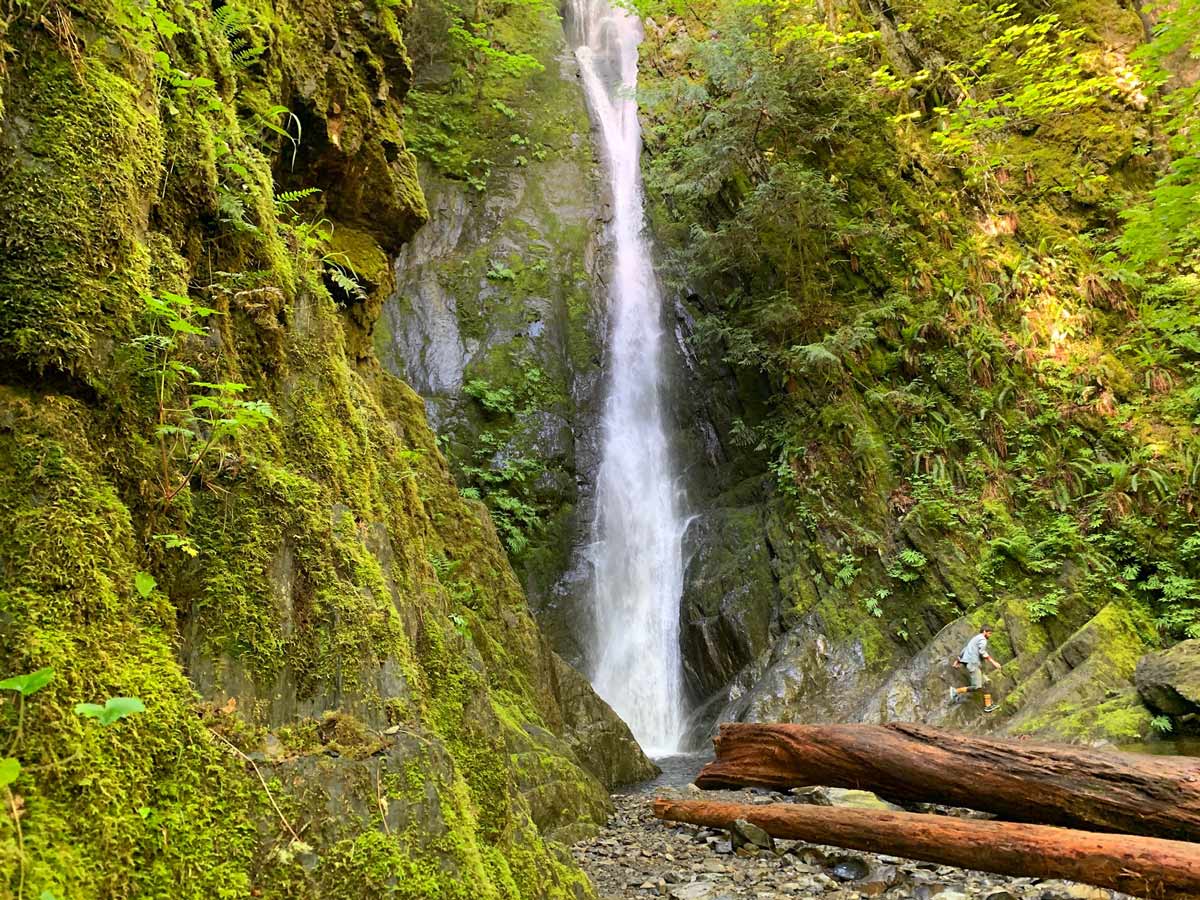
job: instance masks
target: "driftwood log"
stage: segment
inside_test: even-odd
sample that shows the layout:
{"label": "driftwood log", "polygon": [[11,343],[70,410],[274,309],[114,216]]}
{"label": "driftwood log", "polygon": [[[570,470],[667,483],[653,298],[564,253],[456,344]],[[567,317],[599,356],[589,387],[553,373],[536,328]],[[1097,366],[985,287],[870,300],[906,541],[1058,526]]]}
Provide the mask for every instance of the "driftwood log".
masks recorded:
{"label": "driftwood log", "polygon": [[883,812],[782,803],[759,805],[695,801],[676,801],[660,798],[653,803],[654,814],[661,819],[722,828],[739,819],[748,820],[773,836],[878,853],[1007,875],[1069,879],[1156,900],[1196,900],[1200,895],[1200,845],[1163,839],[1080,831],[1046,826],[910,813]]}
{"label": "driftwood log", "polygon": [[715,742],[716,758],[701,771],[695,783],[705,789],[756,786],[783,791],[796,786],[819,785],[870,790],[898,803],[933,802],[990,812],[1010,821],[1032,822],[1191,841],[1200,841],[1200,759],[1145,755],[970,736],[912,724],[870,725],[737,724],[723,725]]}

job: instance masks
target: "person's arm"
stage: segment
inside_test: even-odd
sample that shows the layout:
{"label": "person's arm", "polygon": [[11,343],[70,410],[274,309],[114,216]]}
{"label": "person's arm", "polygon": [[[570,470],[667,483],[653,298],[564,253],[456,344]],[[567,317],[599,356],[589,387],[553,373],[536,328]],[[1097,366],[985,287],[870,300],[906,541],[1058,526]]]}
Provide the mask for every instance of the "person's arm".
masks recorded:
{"label": "person's arm", "polygon": [[999,670],[1003,667],[989,654],[985,653],[985,657],[995,668],[995,669]]}

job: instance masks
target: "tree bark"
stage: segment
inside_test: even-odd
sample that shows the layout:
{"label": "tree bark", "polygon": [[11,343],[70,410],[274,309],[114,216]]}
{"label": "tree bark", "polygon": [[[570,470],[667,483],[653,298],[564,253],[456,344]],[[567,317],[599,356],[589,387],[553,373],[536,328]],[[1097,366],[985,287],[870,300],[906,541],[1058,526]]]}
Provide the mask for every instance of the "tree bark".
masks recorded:
{"label": "tree bark", "polygon": [[1069,879],[1156,900],[1196,900],[1200,895],[1200,845],[1154,838],[1088,832],[1045,826],[909,813],[880,812],[782,803],[761,805],[692,801],[676,801],[660,798],[653,803],[654,814],[660,819],[724,828],[737,819],[746,819],[776,837],[874,852],[1005,875]]}
{"label": "tree bark", "polygon": [[851,725],[725,724],[716,740],[716,759],[702,770],[695,783],[702,788],[759,786],[782,791],[796,786],[819,785],[870,790],[897,802],[933,802],[990,812],[1006,819],[1194,841],[1200,840],[1200,760],[1100,751],[1006,739],[988,739],[937,730],[915,724]]}

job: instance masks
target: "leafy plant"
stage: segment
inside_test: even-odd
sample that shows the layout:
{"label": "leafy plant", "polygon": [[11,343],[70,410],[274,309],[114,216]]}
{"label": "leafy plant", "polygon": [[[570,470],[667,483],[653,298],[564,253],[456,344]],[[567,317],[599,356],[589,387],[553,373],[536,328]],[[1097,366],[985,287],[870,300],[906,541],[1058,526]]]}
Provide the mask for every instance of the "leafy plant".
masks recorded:
{"label": "leafy plant", "polygon": [[516,399],[513,389],[506,387],[496,387],[484,379],[472,379],[464,385],[463,392],[468,396],[475,398],[487,411],[499,414],[513,414],[516,410]]}
{"label": "leafy plant", "polygon": [[137,592],[144,598],[148,598],[157,586],[157,583],[153,576],[143,571],[139,571],[135,576],[134,582]]}
{"label": "leafy plant", "polygon": [[26,699],[43,688],[53,680],[56,671],[51,667],[44,667],[31,673],[9,677],[0,682],[0,690],[10,690],[18,693],[18,718],[12,741],[9,747],[9,752],[19,745],[23,734],[23,724]]}
{"label": "leafy plant", "polygon": [[193,558],[198,556],[199,551],[195,544],[190,538],[174,533],[165,533],[163,534],[155,534],[154,539],[162,542],[166,549],[178,549],[186,555]]}
{"label": "leafy plant", "polygon": [[839,556],[838,561],[839,568],[835,574],[835,585],[844,588],[849,586],[861,572],[861,559],[850,551]]}
{"label": "leafy plant", "polygon": [[[190,482],[210,456],[219,456],[218,473],[223,465],[225,453],[242,431],[266,426],[275,415],[266,401],[240,399],[247,386],[236,382],[209,382],[200,380],[200,371],[180,359],[187,338],[206,334],[200,323],[216,314],[216,310],[198,304],[187,296],[164,291],[160,296],[146,295],[143,299],[151,330],[133,342],[147,356],[147,364],[142,372],[152,380],[157,408],[155,435],[159,445],[161,490],[164,501],[169,504]],[[185,468],[181,476],[174,473],[177,462]]]}
{"label": "leafy plant", "polygon": [[96,719],[102,725],[106,727],[113,725],[122,718],[145,711],[146,707],[140,699],[132,697],[114,697],[107,699],[103,705],[92,703],[80,703],[76,705],[74,710],[76,714],[82,717]]}
{"label": "leafy plant", "polygon": [[23,697],[27,697],[35,693],[52,681],[55,671],[52,667],[45,667],[31,673],[7,678],[0,682],[0,690],[11,690],[16,691]]}
{"label": "leafy plant", "polygon": [[873,594],[867,595],[864,599],[864,604],[869,614],[877,618],[882,617],[883,613],[882,603],[891,596],[891,591],[885,588],[878,588]]}
{"label": "leafy plant", "polygon": [[1057,589],[1039,597],[1028,600],[1027,607],[1032,621],[1036,622],[1058,615],[1061,603],[1066,597],[1065,590]]}
{"label": "leafy plant", "polygon": [[928,562],[927,557],[919,551],[911,548],[905,548],[895,555],[887,564],[886,569],[887,574],[891,577],[907,583],[916,582],[921,576],[921,571]]}
{"label": "leafy plant", "polygon": [[465,639],[469,639],[471,636],[469,625],[466,618],[459,614],[451,614],[449,618],[457,633]]}
{"label": "leafy plant", "polygon": [[1156,732],[1162,735],[1173,733],[1174,727],[1173,722],[1170,716],[1164,715],[1157,715],[1151,718],[1150,723],[1151,728]]}

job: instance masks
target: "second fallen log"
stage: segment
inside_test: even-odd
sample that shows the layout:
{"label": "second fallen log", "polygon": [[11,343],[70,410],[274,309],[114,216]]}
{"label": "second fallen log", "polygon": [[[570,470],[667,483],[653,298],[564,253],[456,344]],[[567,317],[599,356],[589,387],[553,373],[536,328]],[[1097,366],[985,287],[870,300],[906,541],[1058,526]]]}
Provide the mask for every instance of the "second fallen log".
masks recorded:
{"label": "second fallen log", "polygon": [[737,819],[747,820],[776,838],[793,839],[1014,876],[1068,879],[1155,900],[1196,900],[1200,895],[1200,845],[1154,838],[1086,832],[1055,827],[909,813],[880,812],[782,803],[763,805],[658,799],[653,802],[654,815],[663,819],[725,829]]}
{"label": "second fallen log", "polygon": [[702,769],[695,783],[702,788],[759,786],[779,790],[808,785],[866,789],[899,802],[934,802],[992,812],[1005,819],[1194,841],[1200,841],[1200,760],[1132,754],[959,734],[913,724],[855,725],[738,724],[723,724],[715,742],[717,758]]}

